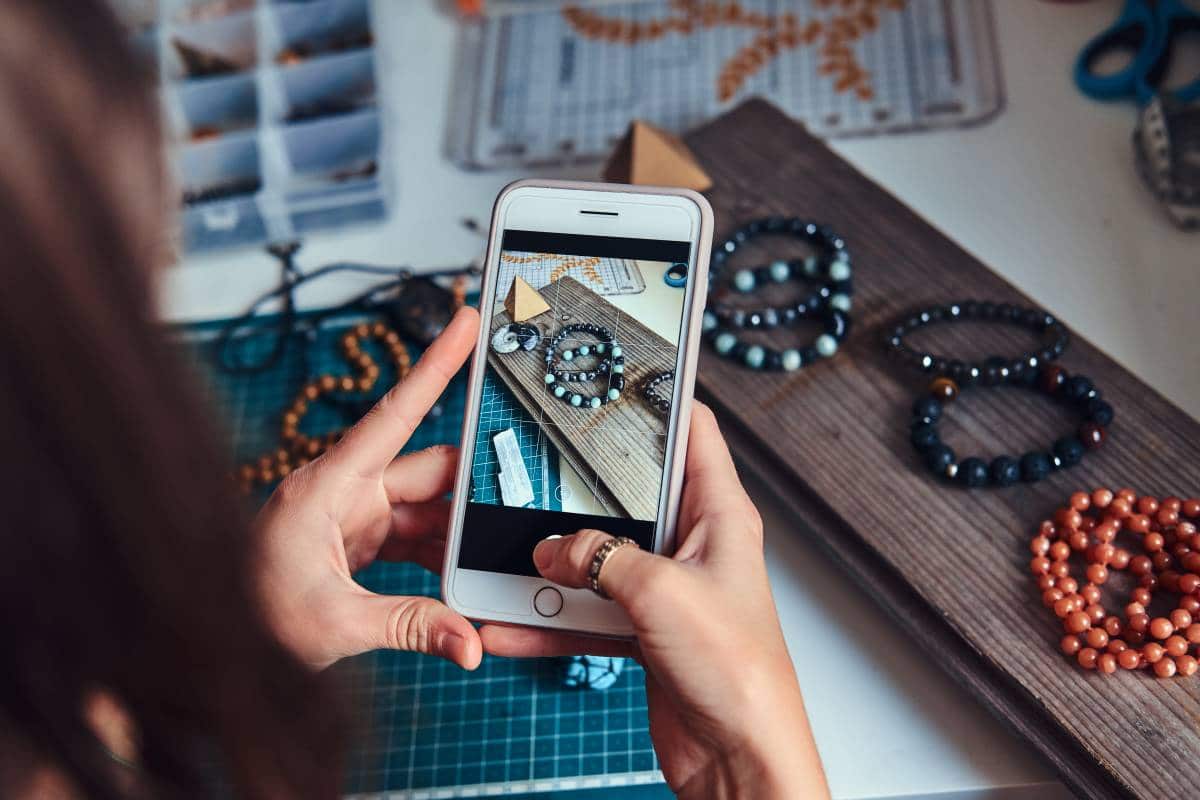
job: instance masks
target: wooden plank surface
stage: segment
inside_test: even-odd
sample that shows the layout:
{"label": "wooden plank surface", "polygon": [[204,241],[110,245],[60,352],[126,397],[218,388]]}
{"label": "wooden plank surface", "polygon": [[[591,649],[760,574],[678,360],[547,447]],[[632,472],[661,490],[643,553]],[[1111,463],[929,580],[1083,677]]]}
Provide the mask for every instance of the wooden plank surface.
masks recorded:
{"label": "wooden plank surface", "polygon": [[[488,362],[534,419],[542,421],[542,430],[587,484],[596,484],[596,495],[609,513],[645,520],[656,520],[665,450],[665,421],[641,398],[640,387],[648,377],[674,368],[676,347],[571,277],[563,277],[541,290],[552,311],[529,321],[541,327],[545,343],[534,350],[501,355],[489,350]],[[619,400],[595,409],[573,407],[552,395],[545,383],[545,347],[565,324],[597,323],[612,331],[625,356],[626,387]],[[588,396],[608,391],[608,380],[580,384],[580,392]],[[493,317],[489,335],[512,320],[503,308]],[[594,360],[589,358],[576,369],[586,369]],[[590,343],[591,337],[582,337],[577,344]]]}
{"label": "wooden plank surface", "polygon": [[[1038,749],[1081,797],[1196,797],[1200,783],[1200,678],[1157,680],[1148,672],[1086,673],[1057,652],[1062,625],[1042,604],[1027,566],[1033,528],[1079,489],[1131,487],[1140,493],[1186,497],[1200,494],[1200,425],[1076,334],[1061,363],[1069,372],[1090,375],[1117,411],[1107,443],[1076,466],[1037,484],[969,491],[944,485],[928,474],[907,440],[911,402],[929,381],[891,362],[881,346],[882,326],[907,310],[934,303],[971,299],[1033,304],[1009,284],[764,101],[751,101],[690,135],[687,140],[716,182],[709,196],[717,214],[718,239],[748,219],[771,214],[796,215],[827,223],[845,238],[853,257],[855,293],[852,334],[835,358],[790,374],[752,372],[702,349],[698,394],[715,407],[743,465],[760,473],[796,511],[797,530],[811,534],[847,571],[847,579],[884,606],[926,654],[931,669],[945,668]],[[1072,431],[1078,422],[1035,391],[1010,388],[969,391],[948,410],[941,433],[960,457],[1022,453]],[[1028,350],[1033,336],[995,325],[941,325],[912,340],[918,346],[971,358]],[[813,330],[775,331],[763,337],[779,346],[813,337]],[[739,257],[756,264],[788,246],[777,241]],[[1104,605],[1119,614],[1128,586],[1119,580],[1120,591],[1105,589]]]}

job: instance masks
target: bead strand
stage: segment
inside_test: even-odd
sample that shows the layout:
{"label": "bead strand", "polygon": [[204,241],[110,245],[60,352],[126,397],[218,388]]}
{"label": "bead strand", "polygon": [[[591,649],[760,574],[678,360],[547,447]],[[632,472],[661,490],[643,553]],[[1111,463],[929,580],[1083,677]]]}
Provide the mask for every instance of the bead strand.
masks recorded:
{"label": "bead strand", "polygon": [[1037,482],[1053,471],[1072,467],[1081,461],[1086,451],[1100,447],[1107,438],[1106,430],[1114,418],[1114,411],[1089,379],[1081,375],[1069,376],[1062,367],[1052,364],[1040,369],[1035,386],[1043,393],[1078,412],[1084,418],[1075,434],[1059,438],[1045,451],[1033,450],[1017,458],[1007,455],[996,456],[989,463],[975,456],[958,461],[954,451],[942,441],[937,427],[946,406],[954,402],[960,393],[959,385],[945,375],[932,381],[926,394],[918,398],[913,405],[910,440],[931,472],[968,488],[988,486],[1005,487],[1020,481]]}
{"label": "bead strand", "polygon": [[[554,396],[575,407],[596,409],[611,402],[618,400],[625,386],[625,358],[623,350],[609,330],[602,326],[590,323],[565,325],[554,337],[547,348],[545,356],[546,369],[544,379],[547,388]],[[573,389],[570,384],[594,381],[605,376],[609,379],[607,391],[594,396],[589,396]],[[570,336],[582,334],[593,337],[596,341],[559,351],[563,344]],[[568,370],[562,366],[578,358],[595,358],[595,363],[588,369]],[[555,356],[560,355],[561,361],[555,365]]]}
{"label": "bead strand", "polygon": [[[1200,519],[1200,499],[1139,497],[1130,489],[1112,491],[1103,487],[1090,492],[1077,492],[1051,518],[1042,522],[1030,543],[1030,570],[1036,578],[1042,601],[1061,620],[1065,634],[1060,641],[1060,650],[1084,668],[1110,674],[1118,670],[1151,669],[1157,677],[1191,676],[1200,669],[1196,656],[1200,649],[1200,541],[1195,520]],[[1138,580],[1121,615],[1110,614],[1101,603],[1101,589],[1114,571],[1128,571]],[[1180,595],[1175,609],[1165,615],[1151,618],[1148,612],[1155,591],[1162,589]],[[1086,562],[1083,587],[1071,573],[1069,559],[1079,553]],[[1139,541],[1142,552],[1137,554],[1115,542],[1121,531]]]}

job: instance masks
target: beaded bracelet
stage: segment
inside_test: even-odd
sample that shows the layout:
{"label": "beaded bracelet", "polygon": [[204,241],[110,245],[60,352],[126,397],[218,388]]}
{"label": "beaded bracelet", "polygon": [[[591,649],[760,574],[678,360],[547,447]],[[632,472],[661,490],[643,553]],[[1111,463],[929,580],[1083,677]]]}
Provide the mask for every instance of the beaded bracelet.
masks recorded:
{"label": "beaded bracelet", "polygon": [[[1102,487],[1091,492],[1077,492],[1051,518],[1042,522],[1029,546],[1033,556],[1029,566],[1042,593],[1042,601],[1062,622],[1065,634],[1060,641],[1060,650],[1083,668],[1109,674],[1122,670],[1152,669],[1156,677],[1190,676],[1200,670],[1200,572],[1200,541],[1195,520],[1200,519],[1200,499],[1139,497],[1130,488],[1115,492]],[[1102,604],[1102,588],[1114,571],[1128,571],[1137,579],[1122,617],[1108,612]],[[1177,605],[1170,613],[1152,618],[1148,612],[1157,589],[1179,594]],[[1081,554],[1086,564],[1083,586],[1071,573],[1070,558]],[[1139,542],[1142,552],[1136,554],[1115,539],[1122,530],[1128,539]]]}
{"label": "beaded bracelet", "polygon": [[[743,243],[760,234],[792,234],[808,242],[818,252],[801,259],[773,261],[770,265],[741,269],[734,273],[732,283],[736,292],[749,293],[770,282],[783,283],[795,278],[826,279],[816,290],[794,304],[750,309],[731,308],[714,300],[710,287],[710,304],[703,317],[703,331],[717,353],[756,369],[793,371],[820,359],[834,356],[848,332],[852,292],[850,259],[843,240],[828,228],[796,218],[772,217],[754,221],[740,228],[714,250],[712,262],[714,274]],[[765,329],[793,325],[815,317],[822,323],[823,331],[809,347],[778,350],[767,346],[746,344],[734,333],[734,329]]]}
{"label": "beaded bracelet", "polygon": [[[612,333],[602,326],[589,323],[565,325],[550,342],[545,355],[546,371],[544,378],[547,388],[558,398],[575,407],[597,408],[618,399],[625,385],[624,373],[625,361],[623,350],[616,342]],[[573,334],[586,334],[598,339],[594,344],[585,344],[562,351],[561,357],[564,362],[572,362],[577,357],[593,357],[598,359],[591,369],[570,371],[554,365],[554,358],[564,340]],[[570,389],[567,384],[594,380],[605,375],[609,375],[608,390],[600,395],[590,396]]]}
{"label": "beaded bracelet", "polygon": [[652,408],[664,415],[669,414],[671,407],[671,396],[663,397],[656,392],[657,387],[667,381],[673,381],[675,377],[675,370],[668,370],[653,376],[644,383],[642,389],[642,396]]}
{"label": "beaded bracelet", "polygon": [[990,485],[1004,488],[1020,480],[1033,483],[1044,478],[1053,470],[1062,469],[1078,464],[1087,449],[1096,449],[1106,440],[1106,427],[1111,424],[1114,414],[1111,405],[1101,399],[1099,390],[1084,376],[1070,376],[1059,366],[1051,364],[1041,370],[1037,388],[1054,399],[1077,410],[1084,419],[1075,435],[1065,436],[1055,441],[1049,452],[1033,451],[1024,454],[1019,460],[1006,455],[998,456],[988,463],[976,456],[957,461],[953,450],[941,441],[937,427],[944,405],[958,396],[960,390],[951,379],[943,376],[931,382],[928,394],[919,398],[914,405],[910,439],[932,473],[971,488]]}
{"label": "beaded bracelet", "polygon": [[[842,239],[826,227],[796,218],[771,217],[753,221],[736,230],[726,241],[714,248],[710,269],[713,279],[717,276],[725,263],[744,242],[763,234],[789,234],[801,238],[815,249],[816,253],[800,259],[774,261],[767,265],[737,269],[732,278],[732,286],[739,293],[748,294],[769,283],[783,283],[796,278],[815,280],[824,277],[825,281],[810,295],[796,305],[765,308],[749,312],[729,308],[718,302],[711,302],[709,308],[721,322],[740,327],[773,327],[778,324],[790,324],[808,312],[797,309],[801,306],[810,309],[828,304],[844,312],[850,312],[853,291],[849,254]],[[713,297],[714,280],[710,285],[710,302]]]}
{"label": "beaded bracelet", "polygon": [[[1052,315],[1042,310],[988,302],[962,301],[923,309],[886,327],[885,346],[902,361],[932,375],[945,375],[966,387],[981,382],[985,385],[997,385],[1032,378],[1040,367],[1060,357],[1069,343],[1069,335],[1065,327]],[[1043,337],[1043,346],[1014,358],[992,356],[979,363],[949,358],[911,348],[903,341],[908,334],[929,324],[963,320],[1001,322],[1030,328]]]}

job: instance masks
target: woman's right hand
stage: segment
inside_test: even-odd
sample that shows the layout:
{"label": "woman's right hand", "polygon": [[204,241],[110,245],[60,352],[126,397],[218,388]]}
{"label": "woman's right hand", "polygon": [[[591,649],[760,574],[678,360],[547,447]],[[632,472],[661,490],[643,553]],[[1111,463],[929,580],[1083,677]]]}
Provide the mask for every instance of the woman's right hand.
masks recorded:
{"label": "woman's right hand", "polygon": [[[486,625],[479,631],[486,651],[501,656],[541,656],[575,654],[629,655],[645,666],[651,735],[666,779],[679,797],[827,798],[828,791],[768,583],[762,548],[761,518],[740,483],[727,448],[711,411],[697,402],[692,417],[675,554],[671,559],[626,546],[612,552],[599,576],[603,590],[627,611],[635,626],[636,640],[631,644],[539,629]],[[588,586],[588,567],[597,549],[611,537],[599,531],[585,530],[569,536],[544,540],[534,551],[534,561],[544,578],[577,589]]]}

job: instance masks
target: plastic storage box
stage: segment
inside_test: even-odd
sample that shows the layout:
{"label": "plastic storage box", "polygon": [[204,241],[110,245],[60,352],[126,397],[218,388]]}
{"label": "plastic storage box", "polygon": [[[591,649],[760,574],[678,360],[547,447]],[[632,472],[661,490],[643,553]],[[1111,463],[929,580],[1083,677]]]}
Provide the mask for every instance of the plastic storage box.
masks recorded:
{"label": "plastic storage box", "polygon": [[381,174],[384,137],[377,101],[378,80],[369,0],[124,0],[117,5],[132,33],[135,47],[157,70],[182,202],[182,242],[186,251],[291,238],[315,230],[384,217],[388,206],[388,188]]}

